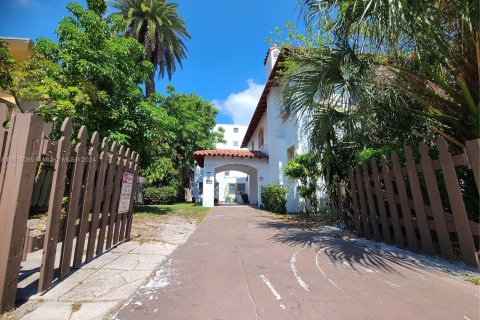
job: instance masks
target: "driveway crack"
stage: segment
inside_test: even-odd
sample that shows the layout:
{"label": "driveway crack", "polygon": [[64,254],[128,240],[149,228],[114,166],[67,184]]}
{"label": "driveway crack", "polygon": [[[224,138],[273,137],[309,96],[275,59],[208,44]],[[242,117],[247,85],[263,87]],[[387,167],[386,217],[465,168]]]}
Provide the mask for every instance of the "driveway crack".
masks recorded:
{"label": "driveway crack", "polygon": [[255,311],[256,315],[256,320],[259,320],[260,318],[258,312],[257,305],[251,293],[250,287],[246,278],[246,276],[244,264],[243,260],[240,255],[238,251],[238,249],[235,245],[235,251],[238,257],[240,264],[242,268],[242,273],[244,282],[247,288],[247,291],[251,301],[254,306]]}

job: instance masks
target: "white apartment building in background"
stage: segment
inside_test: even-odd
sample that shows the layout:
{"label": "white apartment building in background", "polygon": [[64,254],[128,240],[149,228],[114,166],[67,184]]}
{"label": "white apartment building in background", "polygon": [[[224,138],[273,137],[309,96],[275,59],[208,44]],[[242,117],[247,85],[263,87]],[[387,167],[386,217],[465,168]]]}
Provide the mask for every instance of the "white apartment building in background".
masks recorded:
{"label": "white apartment building in background", "polygon": [[[295,154],[301,154],[309,151],[307,140],[308,132],[304,124],[307,120],[305,115],[288,119],[283,112],[283,91],[286,85],[276,82],[276,76],[282,67],[281,63],[288,54],[288,50],[274,46],[269,49],[264,61],[266,76],[266,84],[243,138],[234,138],[241,140],[239,150],[233,147],[234,141],[228,141],[223,150],[201,150],[194,153],[195,159],[198,165],[197,170],[199,174],[203,169],[203,181],[198,181],[198,185],[202,184],[201,199],[203,206],[210,207],[215,206],[217,179],[223,179],[221,173],[228,170],[237,170],[249,175],[247,185],[250,203],[261,206],[261,186],[268,184],[279,184],[287,187],[287,212],[298,212],[303,210],[304,205],[296,191],[297,184],[296,180],[290,179],[284,174],[283,170],[288,161],[293,158]],[[319,195],[323,204],[327,198],[323,191]],[[226,131],[226,138],[230,135],[230,126]],[[320,185],[324,184],[319,180]]]}
{"label": "white apartment building in background", "polygon": [[[231,203],[244,204],[241,195],[243,193],[248,195],[250,191],[249,184],[249,175],[240,171],[230,170],[226,170],[215,174],[215,200],[221,203]],[[214,127],[214,131],[219,131],[221,127],[224,132],[224,138],[225,142],[216,144],[216,150],[239,150],[243,139],[247,130],[247,125],[225,124],[218,124]],[[203,191],[203,177],[201,168],[196,165],[195,172],[193,195],[197,200],[197,202],[201,202]]]}

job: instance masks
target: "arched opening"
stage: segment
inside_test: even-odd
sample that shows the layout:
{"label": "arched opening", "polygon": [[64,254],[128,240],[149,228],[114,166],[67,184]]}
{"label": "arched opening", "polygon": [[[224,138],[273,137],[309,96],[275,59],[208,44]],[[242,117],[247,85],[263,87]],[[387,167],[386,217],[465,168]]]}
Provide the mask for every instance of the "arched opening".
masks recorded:
{"label": "arched opening", "polygon": [[[220,204],[231,204],[235,203],[240,204],[244,204],[244,195],[242,198],[242,193],[247,195],[249,204],[258,204],[258,176],[257,169],[248,165],[238,164],[229,164],[227,165],[223,165],[215,168],[215,199]],[[229,173],[226,176],[225,173]]]}

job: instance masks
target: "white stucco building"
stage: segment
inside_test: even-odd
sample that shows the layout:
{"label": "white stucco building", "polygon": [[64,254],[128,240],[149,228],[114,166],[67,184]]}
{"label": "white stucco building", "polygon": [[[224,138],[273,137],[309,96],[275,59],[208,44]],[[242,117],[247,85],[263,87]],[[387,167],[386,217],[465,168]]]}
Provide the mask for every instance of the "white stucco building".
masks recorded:
{"label": "white stucco building", "polygon": [[[215,194],[214,199],[218,200],[219,203],[233,203],[244,204],[241,195],[243,193],[250,195],[250,186],[248,173],[228,169],[221,171],[215,173]],[[223,132],[225,142],[216,144],[217,150],[239,150],[247,129],[247,125],[225,124],[218,124],[214,127],[214,131],[222,130]],[[203,171],[198,165],[195,169],[195,175],[193,193],[197,200],[197,202],[201,202],[203,193]]]}
{"label": "white stucco building", "polygon": [[292,212],[297,212],[301,210],[301,204],[296,193],[296,182],[289,179],[283,174],[283,169],[287,163],[295,154],[307,152],[307,135],[303,130],[303,119],[287,119],[282,113],[282,91],[285,85],[278,85],[275,80],[279,66],[279,62],[285,58],[284,53],[275,46],[270,48],[264,62],[266,70],[266,85],[240,145],[242,149],[236,150],[231,148],[219,150],[207,150],[195,152],[195,157],[203,173],[203,193],[202,202],[204,206],[211,207],[215,202],[215,181],[218,173],[228,170],[237,170],[249,175],[249,191],[250,203],[261,205],[260,192],[261,185],[278,183],[288,187],[289,191],[287,198],[287,211]]}

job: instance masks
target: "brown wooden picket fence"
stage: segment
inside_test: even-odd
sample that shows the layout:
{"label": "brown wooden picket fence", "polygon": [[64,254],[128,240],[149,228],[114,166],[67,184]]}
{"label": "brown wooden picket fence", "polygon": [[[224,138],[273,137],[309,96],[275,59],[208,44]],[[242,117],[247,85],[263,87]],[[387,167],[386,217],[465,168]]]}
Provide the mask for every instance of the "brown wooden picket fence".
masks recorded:
{"label": "brown wooden picket fence", "polygon": [[[45,124],[41,118],[31,114],[18,114],[10,121],[9,130],[0,127],[0,226],[0,313],[10,309],[14,306],[21,264],[28,252],[43,249],[38,291],[42,292],[50,287],[56,275],[61,279],[67,276],[72,268],[79,268],[83,263],[87,263],[121,241],[129,240],[131,231],[136,178],[139,161],[139,155],[115,143],[110,144],[105,137],[100,146],[99,133],[93,133],[89,142],[86,126],[81,127],[76,137],[76,146],[72,149],[73,128],[72,121],[67,118],[63,123],[58,141],[50,141],[45,136]],[[41,162],[49,163],[54,171],[50,184],[47,227],[44,235],[30,237],[27,225],[35,179],[41,172]],[[8,117],[8,113],[0,107],[0,123],[4,123]],[[60,254],[60,266],[55,273],[55,257]],[[65,195],[69,198],[67,204],[63,203]]]}
{"label": "brown wooden picket fence", "polygon": [[[372,158],[370,169],[366,163],[350,170],[350,196],[356,223],[356,231],[361,236],[416,251],[420,250],[427,254],[439,254],[448,259],[453,260],[460,254],[465,263],[472,266],[479,267],[478,241],[480,234],[480,224],[469,220],[457,171],[461,167],[474,177],[477,189],[477,197],[480,189],[480,139],[468,141],[463,153],[456,155],[450,154],[446,140],[440,136],[436,142],[439,158],[432,161],[427,145],[423,142],[419,144],[420,163],[415,163],[414,154],[411,147],[405,146],[405,164],[404,166],[396,152],[392,152],[390,159],[393,166],[389,167],[386,156],[382,156],[379,163]],[[440,184],[438,177],[443,177],[444,183]],[[471,214],[478,216],[478,211]]]}

